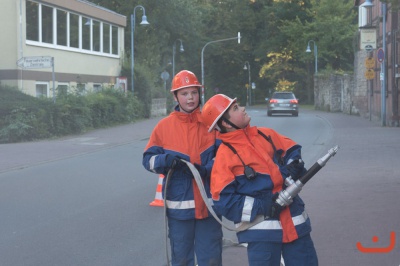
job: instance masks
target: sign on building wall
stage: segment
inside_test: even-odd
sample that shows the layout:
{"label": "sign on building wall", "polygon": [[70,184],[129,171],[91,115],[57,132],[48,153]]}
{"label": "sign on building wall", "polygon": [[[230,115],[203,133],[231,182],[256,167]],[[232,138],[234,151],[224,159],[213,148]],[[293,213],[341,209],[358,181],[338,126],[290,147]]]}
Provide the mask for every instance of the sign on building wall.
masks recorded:
{"label": "sign on building wall", "polygon": [[54,66],[54,58],[49,56],[33,56],[31,57],[24,57],[20,58],[17,62],[17,66],[22,68],[25,69],[29,69],[48,68],[52,68],[52,72],[53,88],[52,87],[53,93],[53,100],[55,103],[56,99],[55,77]]}
{"label": "sign on building wall", "polygon": [[372,51],[372,50],[376,49],[376,29],[374,28],[364,28],[360,29],[360,50]]}
{"label": "sign on building wall", "polygon": [[27,69],[49,68],[52,68],[53,64],[52,59],[52,57],[48,56],[34,56],[30,57],[23,57],[17,61],[17,65],[20,67]]}

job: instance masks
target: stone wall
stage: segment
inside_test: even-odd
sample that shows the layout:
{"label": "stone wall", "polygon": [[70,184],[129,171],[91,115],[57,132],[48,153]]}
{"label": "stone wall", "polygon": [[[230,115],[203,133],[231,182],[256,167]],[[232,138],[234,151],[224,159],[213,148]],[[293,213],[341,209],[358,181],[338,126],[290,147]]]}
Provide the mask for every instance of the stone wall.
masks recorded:
{"label": "stone wall", "polygon": [[359,114],[358,108],[354,105],[352,100],[353,78],[352,76],[345,74],[346,75],[331,74],[329,75],[319,75],[315,76],[314,81],[314,98],[315,108],[321,110],[332,112],[341,112],[349,114]]}
{"label": "stone wall", "polygon": [[[342,75],[334,74],[319,74],[314,77],[314,103],[316,109],[332,112],[341,112],[352,115],[357,115],[375,122],[382,121],[381,112],[382,101],[381,97],[382,83],[379,76],[381,70],[376,65],[373,69],[375,73],[375,79],[368,81],[365,76],[366,70],[365,61],[370,55],[365,51],[359,51],[355,53],[354,68],[354,74],[350,75],[346,74]],[[390,79],[390,71],[388,71],[389,75],[387,82],[387,91],[385,104],[386,108],[384,125],[399,127],[400,116],[398,115],[399,103],[398,88],[400,81]]]}
{"label": "stone wall", "polygon": [[365,61],[368,56],[368,53],[364,51],[357,51],[354,62],[354,74],[350,75],[346,74],[342,75],[336,74],[319,74],[314,77],[314,96],[315,108],[318,109],[333,112],[341,112],[352,115],[356,115],[378,121],[380,113],[379,110],[374,111],[378,105],[378,104],[374,102],[370,94],[369,87],[365,74],[366,70]]}

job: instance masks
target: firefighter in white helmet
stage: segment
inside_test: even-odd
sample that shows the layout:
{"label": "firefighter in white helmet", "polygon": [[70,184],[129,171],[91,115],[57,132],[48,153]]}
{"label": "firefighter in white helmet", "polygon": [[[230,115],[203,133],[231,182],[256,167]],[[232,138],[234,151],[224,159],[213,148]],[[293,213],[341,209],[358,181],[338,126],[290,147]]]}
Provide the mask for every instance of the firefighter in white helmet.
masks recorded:
{"label": "firefighter in white helmet", "polygon": [[[210,174],[217,147],[216,142],[216,134],[209,134],[205,125],[201,122],[200,103],[200,90],[202,86],[192,72],[183,69],[173,78],[171,91],[178,104],[173,111],[156,125],[145,148],[143,156],[143,164],[146,169],[154,173],[167,175],[170,169],[174,169],[173,173],[169,180],[165,197],[167,211],[169,234],[172,257],[172,265],[180,266],[187,265],[194,266],[195,254],[199,266],[222,266],[222,227],[209,213],[200,193],[199,189],[191,172],[185,163],[181,162],[181,158],[195,165],[201,176],[209,198],[211,198],[210,189]],[[162,190],[165,190],[165,177]]]}
{"label": "firefighter in white helmet", "polygon": [[203,121],[211,132],[217,130],[221,133],[219,137],[222,141],[217,153],[211,175],[211,192],[215,209],[221,214],[236,224],[243,222],[253,222],[256,216],[263,215],[266,219],[244,231],[238,232],[237,236],[240,243],[248,243],[248,260],[250,266],[279,266],[282,254],[286,266],[314,266],[318,265],[317,255],[310,235],[311,229],[310,219],[305,211],[303,202],[299,196],[294,197],[292,204],[282,209],[272,208],[275,198],[284,187],[284,179],[290,176],[296,181],[306,171],[301,156],[301,145],[269,128],[259,128],[250,126],[251,117],[247,113],[245,107],[239,106],[236,100],[222,94],[218,94],[209,99],[205,104],[202,111]]}

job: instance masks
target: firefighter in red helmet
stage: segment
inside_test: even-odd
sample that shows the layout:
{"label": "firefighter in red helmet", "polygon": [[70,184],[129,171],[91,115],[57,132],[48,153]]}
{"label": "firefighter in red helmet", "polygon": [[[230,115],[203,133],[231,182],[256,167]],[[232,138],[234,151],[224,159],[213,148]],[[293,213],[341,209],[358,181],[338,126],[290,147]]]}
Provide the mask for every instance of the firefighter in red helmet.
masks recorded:
{"label": "firefighter in red helmet", "polygon": [[[185,102],[186,98],[182,99],[178,98],[178,91],[187,88],[196,88],[197,90],[197,94],[200,95],[200,89],[202,86],[198,81],[198,80],[194,73],[191,72],[186,70],[183,70],[176,74],[172,81],[171,91],[174,95],[174,99],[178,102],[179,107],[183,112],[190,113],[197,109],[200,105],[201,103],[200,98],[200,96],[198,102],[197,100],[197,105],[193,105],[193,101],[195,97],[194,96],[192,101],[188,101],[188,103]],[[185,94],[188,95],[187,90],[185,90]],[[194,90],[190,90],[193,91],[194,93]]]}
{"label": "firefighter in red helmet", "polygon": [[[202,87],[194,73],[184,70],[176,74],[172,81],[171,91],[178,104],[173,111],[156,125],[145,148],[143,156],[143,164],[146,169],[154,173],[167,175],[170,169],[174,170],[168,182],[165,198],[166,202],[168,226],[172,258],[172,265],[194,265],[196,256],[198,266],[222,266],[222,227],[209,212],[202,198],[198,187],[189,168],[180,159],[188,161],[195,165],[201,176],[208,196],[211,201],[210,184],[210,175],[219,141],[216,140],[216,132],[209,134],[205,125],[201,122],[200,103],[200,88]],[[166,179],[164,178],[162,191],[164,192]]]}
{"label": "firefighter in red helmet", "polygon": [[246,113],[246,108],[239,105],[235,100],[221,93],[210,98],[203,106],[202,115],[203,121],[211,133],[216,130],[220,131],[219,139],[224,143],[219,146],[212,171],[211,180],[211,192],[215,210],[236,224],[244,222],[253,222],[257,216],[265,217],[261,222],[243,231],[237,233],[239,242],[248,244],[247,249],[249,266],[279,266],[282,256],[286,266],[318,266],[318,258],[310,235],[311,229],[310,220],[305,210],[303,201],[298,195],[294,197],[291,204],[281,209],[275,207],[274,202],[276,197],[285,185],[284,180],[290,176],[294,180],[300,178],[306,171],[301,155],[301,145],[269,128],[250,126],[251,117]]}

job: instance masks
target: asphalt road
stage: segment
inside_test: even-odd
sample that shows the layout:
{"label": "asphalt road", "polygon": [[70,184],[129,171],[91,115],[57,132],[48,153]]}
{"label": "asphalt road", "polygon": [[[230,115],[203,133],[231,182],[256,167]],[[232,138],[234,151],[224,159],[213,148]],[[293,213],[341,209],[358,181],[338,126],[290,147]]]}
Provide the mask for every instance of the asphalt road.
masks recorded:
{"label": "asphalt road", "polygon": [[[0,265],[11,266],[18,265],[144,265],[165,265],[165,237],[163,208],[148,206],[154,198],[158,177],[144,170],[141,164],[141,154],[152,129],[160,118],[155,118],[128,125],[93,131],[77,136],[70,136],[59,139],[25,143],[0,145]],[[338,154],[306,185],[301,193],[313,225],[312,233],[321,266],[348,265],[382,265],[395,266],[400,265],[399,225],[400,213],[397,196],[400,188],[400,166],[397,155],[400,145],[400,128],[384,128],[363,118],[335,113],[301,110],[299,117],[274,116],[267,118],[265,109],[248,108],[254,125],[269,126],[299,142],[303,147],[303,156],[308,167],[337,143],[340,147]],[[234,233],[224,230],[227,246],[224,250],[224,265],[247,265],[246,248],[231,244],[236,241]]]}

